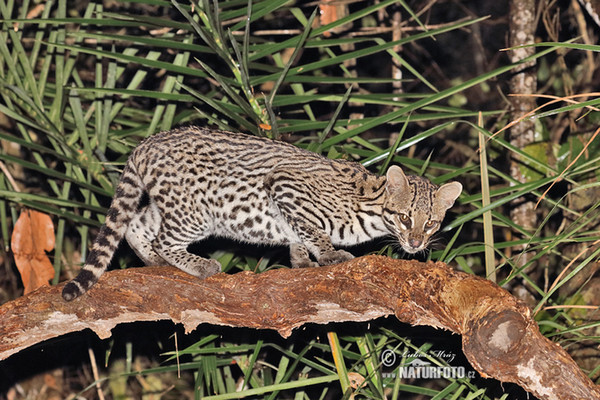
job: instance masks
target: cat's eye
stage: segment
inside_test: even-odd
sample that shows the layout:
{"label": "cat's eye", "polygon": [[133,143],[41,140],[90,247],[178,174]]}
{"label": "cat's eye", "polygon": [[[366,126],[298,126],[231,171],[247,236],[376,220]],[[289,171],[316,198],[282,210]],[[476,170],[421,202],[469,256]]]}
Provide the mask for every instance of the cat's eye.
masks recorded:
{"label": "cat's eye", "polygon": [[401,213],[396,216],[396,220],[407,229],[411,228],[412,222],[411,224],[411,220],[409,216],[403,213]]}
{"label": "cat's eye", "polygon": [[425,222],[425,229],[430,230],[428,229],[432,229],[435,225],[436,227],[437,222],[435,221],[430,221],[432,220]]}

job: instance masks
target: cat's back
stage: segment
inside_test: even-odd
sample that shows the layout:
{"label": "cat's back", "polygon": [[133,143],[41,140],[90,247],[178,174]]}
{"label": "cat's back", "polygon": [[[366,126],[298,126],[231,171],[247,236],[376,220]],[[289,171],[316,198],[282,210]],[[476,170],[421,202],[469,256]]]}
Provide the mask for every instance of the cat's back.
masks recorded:
{"label": "cat's back", "polygon": [[348,180],[364,179],[368,173],[360,164],[341,160],[331,160],[319,154],[300,148],[288,143],[241,133],[223,131],[193,126],[158,133],[145,139],[131,154],[130,161],[141,176],[152,175],[179,175],[207,173],[219,178],[266,175],[275,167],[290,168],[318,174],[335,175],[343,174]]}
{"label": "cat's back", "polygon": [[242,161],[247,160],[251,162],[254,156],[267,155],[272,159],[284,159],[320,156],[287,143],[241,133],[223,131],[199,127],[191,126],[176,129],[169,131],[160,132],[147,138],[134,149],[131,156],[137,159],[152,155],[182,159],[188,159],[192,160],[202,158],[218,159]]}

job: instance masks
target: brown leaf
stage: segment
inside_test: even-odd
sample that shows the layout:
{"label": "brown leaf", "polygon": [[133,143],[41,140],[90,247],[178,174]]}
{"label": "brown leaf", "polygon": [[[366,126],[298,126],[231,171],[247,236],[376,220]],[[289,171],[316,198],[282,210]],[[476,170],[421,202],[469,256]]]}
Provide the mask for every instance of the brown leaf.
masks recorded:
{"label": "brown leaf", "polygon": [[[347,4],[339,1],[326,0],[322,0],[319,4],[320,12],[320,24],[323,26],[334,22],[348,15],[349,13]],[[332,29],[331,29],[323,33],[324,37],[330,37],[332,32],[335,33],[339,33],[347,29],[351,25],[345,24]]]}
{"label": "brown leaf", "polygon": [[55,240],[53,223],[48,215],[34,210],[30,210],[24,209],[21,214],[14,227],[11,242],[16,265],[21,275],[22,281],[24,285],[24,294],[31,292],[42,286],[47,286],[49,280],[53,278],[54,274],[54,269],[46,253],[54,248]]}
{"label": "brown leaf", "polygon": [[360,374],[356,372],[350,372],[347,374],[349,379],[351,388],[353,389],[357,389],[361,387],[365,386],[365,377]]}

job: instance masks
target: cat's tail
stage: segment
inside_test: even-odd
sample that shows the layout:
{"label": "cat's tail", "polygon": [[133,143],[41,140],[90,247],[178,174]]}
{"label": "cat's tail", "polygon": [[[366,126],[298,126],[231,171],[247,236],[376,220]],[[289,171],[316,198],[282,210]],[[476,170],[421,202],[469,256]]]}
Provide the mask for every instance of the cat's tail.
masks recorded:
{"label": "cat's tail", "polygon": [[107,269],[120,242],[125,235],[128,227],[135,214],[144,190],[142,181],[136,172],[130,159],[127,163],[121,177],[104,223],[99,232],[83,267],[77,276],[65,285],[62,292],[62,297],[67,301],[71,301],[84,293],[93,286]]}

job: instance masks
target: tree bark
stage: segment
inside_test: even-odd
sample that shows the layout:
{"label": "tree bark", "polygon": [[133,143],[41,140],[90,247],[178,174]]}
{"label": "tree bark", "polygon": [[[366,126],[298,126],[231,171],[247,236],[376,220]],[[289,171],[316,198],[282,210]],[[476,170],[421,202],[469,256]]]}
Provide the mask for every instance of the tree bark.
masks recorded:
{"label": "tree bark", "polygon": [[600,391],[572,360],[565,350],[542,335],[526,306],[503,289],[484,279],[453,270],[443,263],[420,263],[415,261],[395,260],[380,256],[367,256],[333,266],[301,269],[278,269],[259,274],[243,272],[232,275],[219,274],[202,281],[171,267],[150,267],[107,272],[87,294],[71,302],[65,302],[60,295],[63,285],[45,288],[0,306],[0,360],[36,343],[67,333],[90,328],[102,338],[109,337],[111,328],[120,323],[169,319],[183,324],[187,333],[202,323],[276,330],[285,337],[305,323],[322,323],[348,321],[363,321],[394,314],[403,322],[446,329],[463,336],[463,351],[475,369],[484,376],[518,384],[541,399],[600,399]]}
{"label": "tree bark", "polygon": [[[533,110],[536,106],[535,96],[527,96],[535,94],[537,87],[536,62],[532,61],[520,65],[513,70],[513,75],[510,81],[510,88],[511,94],[522,95],[511,98],[512,106],[511,114],[513,120],[517,120]],[[509,27],[510,35],[510,46],[515,47],[534,43],[534,36],[536,28],[536,0],[510,0],[510,9]],[[537,223],[537,216],[535,210],[535,202],[530,199],[518,199],[512,203],[510,213],[511,219],[518,225],[531,232],[535,231]],[[524,119],[510,129],[509,134],[510,144],[522,150],[535,142],[535,121],[531,119]],[[510,163],[510,175],[519,182],[527,182],[527,177],[524,171],[528,168],[517,154],[511,154]],[[534,54],[535,47],[525,47],[511,50],[510,55],[511,62],[516,63]],[[526,255],[520,258],[522,266],[526,263],[529,257]]]}

